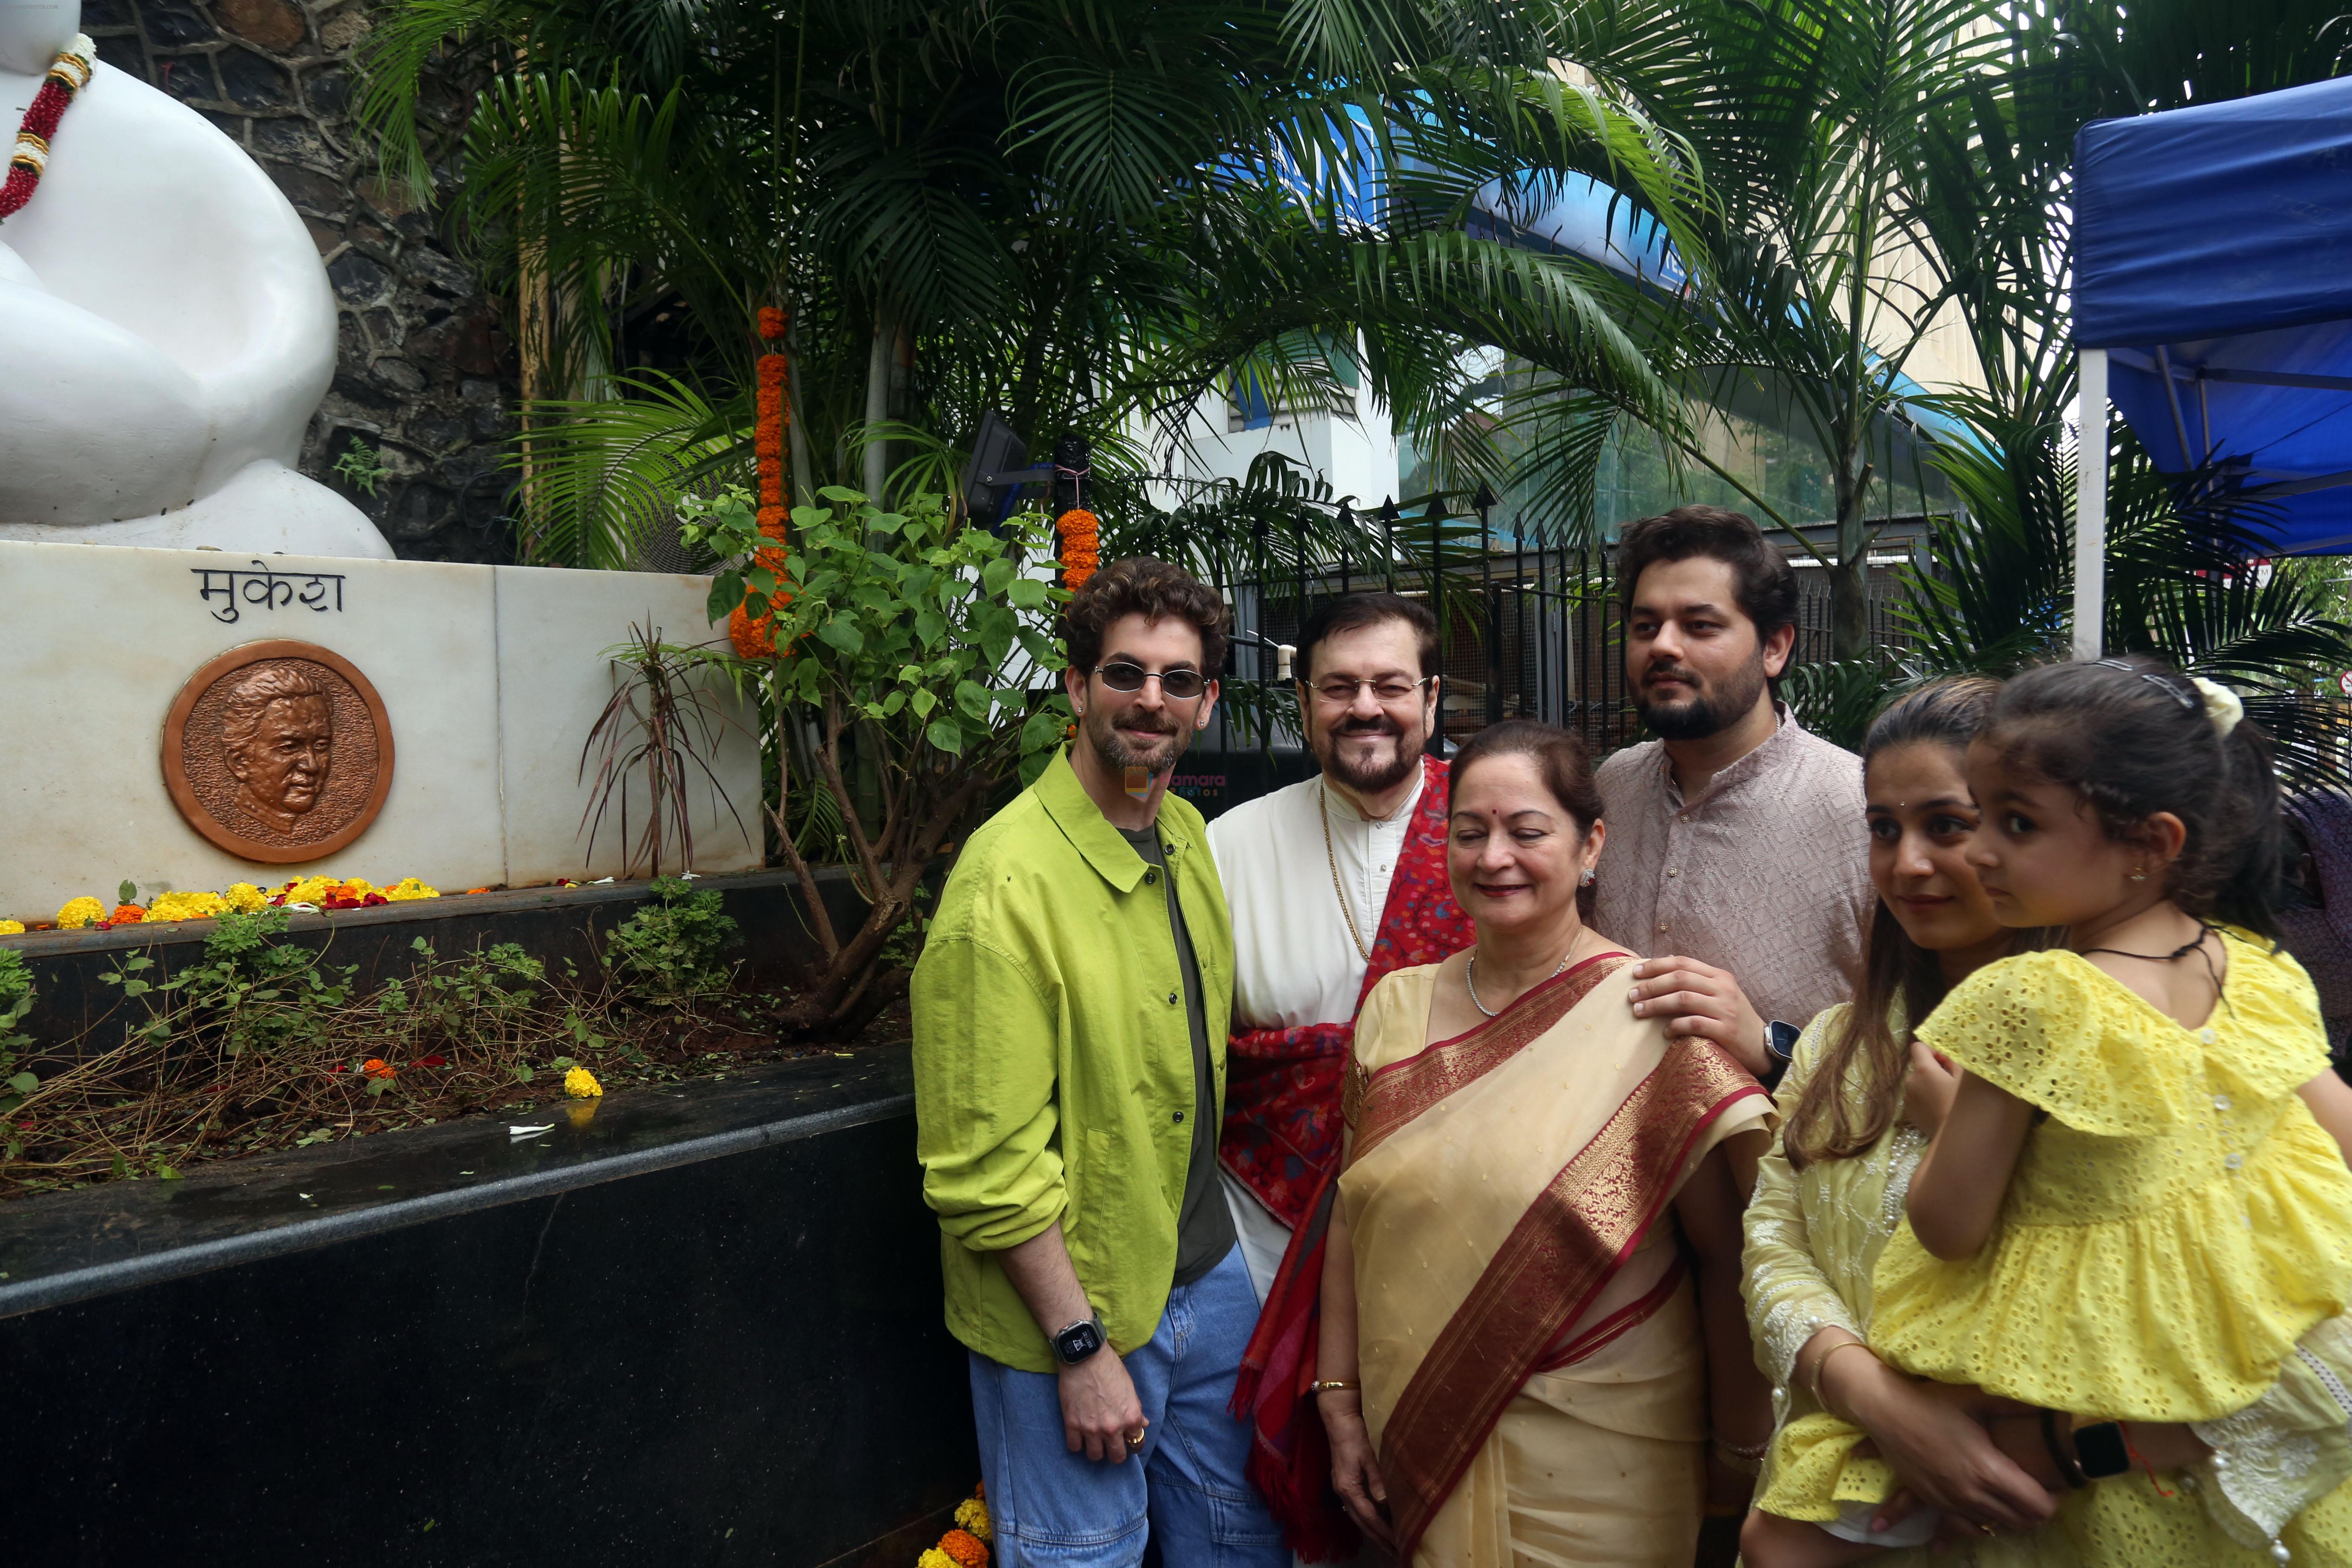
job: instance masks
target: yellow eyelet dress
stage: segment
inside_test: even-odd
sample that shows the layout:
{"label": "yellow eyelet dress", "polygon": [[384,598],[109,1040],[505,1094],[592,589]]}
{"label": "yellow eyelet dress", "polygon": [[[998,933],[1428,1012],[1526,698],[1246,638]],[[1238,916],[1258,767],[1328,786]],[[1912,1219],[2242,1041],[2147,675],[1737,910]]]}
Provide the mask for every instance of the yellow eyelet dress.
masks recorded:
{"label": "yellow eyelet dress", "polygon": [[[2165,1422],[2209,1421],[2252,1404],[2271,1387],[2301,1335],[2352,1301],[2352,1171],[2295,1092],[2328,1067],[2315,993],[2298,963],[2245,933],[2226,930],[2223,996],[2204,1027],[2188,1030],[2081,956],[2057,950],[1990,963],[1960,984],[1918,1030],[1918,1037],[1972,1073],[2050,1113],[2033,1128],[2010,1181],[1996,1236],[1970,1259],[1936,1259],[1905,1225],[1889,1241],[1875,1268],[1871,1343],[1887,1362],[1912,1373],[2089,1417]],[[2216,1534],[2206,1552],[2201,1510],[2138,1476],[2069,1493],[2060,1522],[2087,1563],[2221,1561],[2238,1553]],[[2305,1560],[2339,1560],[2352,1542],[2352,1503],[2340,1489],[2305,1512],[2325,1540],[2298,1530]]]}

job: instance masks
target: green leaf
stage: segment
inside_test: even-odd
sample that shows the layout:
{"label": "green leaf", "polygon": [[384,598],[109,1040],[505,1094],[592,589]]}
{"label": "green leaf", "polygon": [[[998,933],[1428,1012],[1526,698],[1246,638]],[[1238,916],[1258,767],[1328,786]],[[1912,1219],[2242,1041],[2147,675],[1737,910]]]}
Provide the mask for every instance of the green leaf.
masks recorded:
{"label": "green leaf", "polygon": [[1066,732],[1066,722],[1060,716],[1049,711],[1039,711],[1030,715],[1023,726],[1020,738],[1023,752],[1028,753],[1058,745]]}
{"label": "green leaf", "polygon": [[884,701],[878,705],[880,717],[894,717],[907,704],[907,693],[903,690],[893,690]]}
{"label": "green leaf", "polygon": [[982,584],[984,592],[992,597],[1003,596],[1016,574],[1013,563],[1000,558],[988,563],[982,572]]}
{"label": "green leaf", "polygon": [[39,1081],[36,1075],[28,1070],[15,1074],[6,1080],[7,1089],[19,1095],[31,1095],[38,1086]]}
{"label": "green leaf", "polygon": [[959,683],[955,690],[955,703],[964,714],[983,721],[987,719],[992,704],[990,695],[986,689],[971,680],[963,680]]}
{"label": "green leaf", "polygon": [[916,639],[927,649],[937,646],[947,628],[947,619],[937,612],[926,609],[918,612],[914,618],[913,627]]}
{"label": "green leaf", "polygon": [[919,719],[928,719],[937,707],[938,700],[935,694],[928,689],[919,688],[910,694],[910,705]]}
{"label": "green leaf", "polygon": [[963,749],[963,737],[960,727],[950,721],[943,719],[930,723],[925,731],[926,737],[936,749],[955,755],[961,755]]}
{"label": "green leaf", "polygon": [[866,638],[855,623],[846,617],[836,616],[819,627],[817,634],[822,640],[845,653],[854,655],[863,652]]}
{"label": "green leaf", "polygon": [[527,1083],[533,1081],[536,1075],[534,1070],[529,1064],[516,1064],[514,1070],[515,1078],[520,1082]]}
{"label": "green leaf", "polygon": [[1006,595],[1012,604],[1020,608],[1033,610],[1043,608],[1047,601],[1047,584],[1036,578],[1017,578],[1009,584]]}

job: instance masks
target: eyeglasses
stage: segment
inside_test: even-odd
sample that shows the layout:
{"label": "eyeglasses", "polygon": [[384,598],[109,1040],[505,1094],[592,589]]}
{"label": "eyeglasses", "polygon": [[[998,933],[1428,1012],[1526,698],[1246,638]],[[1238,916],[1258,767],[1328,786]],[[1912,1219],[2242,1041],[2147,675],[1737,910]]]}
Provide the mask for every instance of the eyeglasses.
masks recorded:
{"label": "eyeglasses", "polygon": [[1186,700],[1202,695],[1207,679],[1199,670],[1181,668],[1159,672],[1148,671],[1132,662],[1116,661],[1097,666],[1087,673],[1099,677],[1108,689],[1123,693],[1139,692],[1147,679],[1157,679],[1165,697]]}
{"label": "eyeglasses", "polygon": [[1424,677],[1418,680],[1408,682],[1393,678],[1377,680],[1334,678],[1314,683],[1312,689],[1319,701],[1335,708],[1352,705],[1360,690],[1369,688],[1378,702],[1388,707],[1402,703],[1427,685],[1432,677]]}

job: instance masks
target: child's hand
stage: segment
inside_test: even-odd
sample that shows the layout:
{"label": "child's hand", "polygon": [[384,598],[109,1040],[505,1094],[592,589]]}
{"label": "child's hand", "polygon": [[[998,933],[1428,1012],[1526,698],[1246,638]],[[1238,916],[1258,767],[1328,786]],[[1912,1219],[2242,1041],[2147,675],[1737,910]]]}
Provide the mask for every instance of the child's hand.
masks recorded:
{"label": "child's hand", "polygon": [[1939,1130],[1954,1101],[1961,1076],[1961,1069],[1916,1038],[1909,1047],[1910,1065],[1906,1075],[1904,1089],[1904,1118],[1932,1139]]}

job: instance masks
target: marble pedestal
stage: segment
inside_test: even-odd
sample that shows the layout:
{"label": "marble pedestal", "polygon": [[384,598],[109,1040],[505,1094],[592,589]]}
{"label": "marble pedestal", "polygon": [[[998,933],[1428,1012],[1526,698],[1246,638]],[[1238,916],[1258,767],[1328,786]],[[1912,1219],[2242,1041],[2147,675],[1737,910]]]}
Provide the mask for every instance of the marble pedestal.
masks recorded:
{"label": "marble pedestal", "polygon": [[[146,897],[162,889],[219,890],[240,879],[267,886],[316,872],[385,882],[412,875],[445,890],[618,875],[624,862],[615,807],[593,844],[581,828],[592,789],[579,779],[583,745],[622,674],[604,652],[646,624],[673,643],[701,643],[724,633],[706,620],[707,577],[0,542],[0,591],[13,632],[0,712],[0,915],[42,921],[75,895],[107,899],[127,879]],[[194,830],[175,805],[162,770],[163,730],[176,696],[199,667],[239,645],[280,639],[306,641],[347,658],[380,693],[396,753],[381,812],[355,840],[319,861],[261,864],[228,854]],[[688,784],[698,871],[723,872],[758,868],[760,758],[754,730],[726,697],[730,720],[709,759],[725,795],[697,774]],[[646,808],[640,781],[628,799],[630,826],[642,827]]]}

